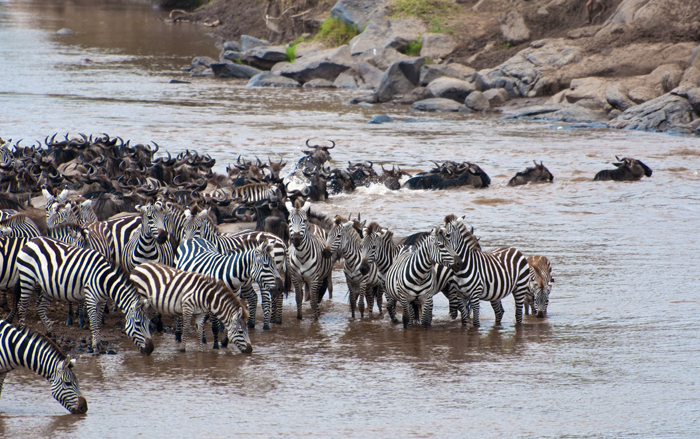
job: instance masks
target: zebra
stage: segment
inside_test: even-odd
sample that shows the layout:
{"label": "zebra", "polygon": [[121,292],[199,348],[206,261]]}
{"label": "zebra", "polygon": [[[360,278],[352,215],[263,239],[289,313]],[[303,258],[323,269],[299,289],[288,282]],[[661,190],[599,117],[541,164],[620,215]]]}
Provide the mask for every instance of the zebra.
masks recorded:
{"label": "zebra", "polygon": [[123,253],[123,259],[121,264],[127,272],[132,271],[136,265],[150,261],[160,262],[170,266],[174,266],[174,252],[168,240],[168,233],[165,229],[164,222],[164,215],[160,204],[149,204],[144,206],[137,205],[136,208],[141,214],[141,225],[138,233],[134,234],[125,246]]}
{"label": "zebra", "polygon": [[[189,323],[194,315],[197,328],[198,340],[203,339],[204,319],[210,311],[228,329],[228,337],[242,353],[251,353],[253,349],[249,339],[246,324],[248,317],[247,307],[225,283],[207,275],[181,270],[154,262],[147,262],[136,267],[131,273],[130,278],[141,296],[148,299],[149,305],[157,312],[165,316],[182,316],[183,322],[181,351],[186,351],[186,336]],[[202,352],[202,344],[198,343],[198,350]]]}
{"label": "zebra", "polygon": [[122,264],[124,257],[124,251],[126,244],[130,241],[132,237],[139,233],[140,227],[142,223],[142,215],[132,213],[127,215],[105,221],[112,241],[111,248],[114,253],[110,259],[116,264]]}
{"label": "zebra", "polygon": [[45,336],[27,329],[19,330],[6,321],[0,320],[0,394],[1,394],[5,378],[9,372],[19,366],[27,367],[51,382],[51,391],[54,398],[69,411],[74,414],[85,414],[88,410],[87,400],[81,394],[77,377],[73,369],[77,360],[67,357],[55,343]]}
{"label": "zebra", "polygon": [[16,237],[34,238],[43,235],[34,221],[23,213],[15,213],[0,221],[0,225],[11,229],[9,236]]}
{"label": "zebra", "polygon": [[240,199],[240,203],[256,203],[263,200],[272,199],[277,196],[278,188],[273,188],[267,183],[253,183],[233,188],[232,199]]}
{"label": "zebra", "polygon": [[472,323],[474,327],[479,327],[479,309],[480,301],[490,301],[494,311],[497,325],[500,324],[504,311],[500,300],[513,293],[515,304],[515,313],[516,323],[522,323],[522,305],[527,294],[530,271],[526,258],[518,249],[510,247],[501,248],[486,252],[482,251],[477,239],[464,223],[464,217],[459,218],[454,215],[445,216],[445,229],[451,234],[451,243],[464,262],[462,270],[455,270],[453,278],[454,283],[448,294],[452,315],[456,306],[462,315],[462,321],[465,325],[469,312],[467,305],[473,310],[473,318]]}
{"label": "zebra", "polygon": [[288,249],[289,269],[292,275],[292,281],[294,285],[297,307],[297,319],[302,319],[302,307],[303,295],[305,285],[308,290],[315,321],[319,318],[320,312],[318,304],[319,293],[323,280],[330,276],[333,266],[332,261],[329,254],[324,255],[325,239],[314,233],[310,233],[307,214],[312,204],[308,201],[302,206],[298,198],[293,205],[289,202],[285,203],[289,213],[289,224],[291,240],[291,244]]}
{"label": "zebra", "polygon": [[363,256],[361,264],[369,269],[370,265],[376,265],[379,280],[377,298],[377,303],[381,314],[381,307],[382,299],[385,294],[385,278],[389,268],[392,264],[400,250],[400,246],[396,245],[393,240],[393,232],[381,226],[375,222],[371,222],[367,227],[363,228],[363,233],[362,246]]}
{"label": "zebra", "polygon": [[432,232],[415,246],[405,248],[396,258],[387,273],[385,281],[387,300],[387,308],[392,322],[397,323],[395,314],[396,302],[400,302],[403,309],[403,325],[405,329],[414,319],[414,306],[421,306],[420,312],[421,316],[420,321],[425,328],[431,324],[432,319],[433,297],[437,291],[436,286],[434,268],[435,264],[451,266],[455,269],[460,269],[462,265],[461,259],[452,248],[449,241],[451,235],[441,229],[433,228]]}
{"label": "zebra", "polygon": [[530,272],[528,287],[528,292],[526,296],[524,304],[525,314],[529,314],[528,306],[532,308],[533,314],[537,311],[537,317],[542,318],[546,315],[549,297],[554,279],[552,276],[551,262],[544,256],[538,255],[531,255],[527,260]]}
{"label": "zebra", "polygon": [[45,188],[43,188],[42,193],[46,201],[46,207],[47,219],[49,218],[52,212],[53,206],[55,203],[62,204],[66,204],[68,201],[69,190],[65,189],[57,195],[55,196]]}
{"label": "zebra", "polygon": [[364,310],[365,300],[367,301],[369,314],[373,310],[373,288],[379,284],[379,278],[376,264],[362,264],[363,256],[362,242],[359,235],[354,226],[354,222],[340,216],[336,216],[334,225],[328,235],[326,245],[334,255],[338,255],[344,258],[344,272],[349,292],[349,298],[352,318],[355,319],[355,308],[359,297],[359,309],[361,318],[364,317]]}
{"label": "zebra", "polygon": [[[208,275],[222,281],[234,291],[241,290],[241,296],[245,296],[249,303],[256,303],[257,297],[254,290],[243,288],[249,286],[254,281],[260,285],[263,297],[264,329],[269,329],[270,306],[269,294],[277,295],[283,284],[271,253],[273,251],[274,245],[268,241],[254,245],[248,245],[244,248],[233,251],[227,254],[222,254],[216,251],[209,242],[200,238],[192,238],[184,241],[178,248],[176,268]],[[251,311],[248,321],[248,327],[254,327],[253,314]],[[252,291],[252,295],[245,295],[245,291]]]}
{"label": "zebra", "polygon": [[88,352],[98,348],[100,337],[100,327],[105,304],[109,297],[126,315],[125,331],[141,349],[142,354],[150,355],[153,349],[147,318],[144,309],[145,302],[139,301],[138,295],[125,275],[120,269],[109,264],[98,252],[89,249],[74,247],[48,237],[38,237],[27,242],[17,257],[21,293],[19,304],[19,327],[24,328],[29,302],[34,292],[40,293],[36,308],[48,335],[53,335],[53,324],[45,314],[51,299],[70,302],[86,301],[92,336],[92,347]]}
{"label": "zebra", "polygon": [[[185,212],[186,222],[183,232],[183,239],[201,238],[208,242],[218,252],[224,254],[232,251],[243,250],[249,250],[265,242],[270,242],[273,246],[272,255],[281,278],[285,280],[283,289],[278,289],[278,294],[273,294],[260,286],[261,302],[264,315],[272,314],[271,319],[275,324],[281,324],[281,314],[283,298],[281,292],[288,290],[291,283],[289,271],[287,265],[287,246],[282,239],[271,233],[259,231],[244,231],[234,234],[225,234],[219,233],[209,216],[207,209],[202,210],[193,215],[188,208]],[[254,327],[257,307],[257,297],[251,283],[242,287],[241,295],[247,298],[250,314],[249,327]],[[269,329],[269,320],[266,316],[263,329]]]}

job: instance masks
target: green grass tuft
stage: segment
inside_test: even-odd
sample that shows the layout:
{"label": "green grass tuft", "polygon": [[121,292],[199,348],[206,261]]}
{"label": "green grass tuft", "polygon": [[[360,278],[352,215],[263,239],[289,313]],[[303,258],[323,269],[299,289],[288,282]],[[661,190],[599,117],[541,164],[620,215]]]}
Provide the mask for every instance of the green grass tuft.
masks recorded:
{"label": "green grass tuft", "polygon": [[416,39],[418,40],[412,41],[406,46],[402,49],[402,52],[407,55],[412,57],[420,55],[420,53],[422,46],[420,39]]}
{"label": "green grass tuft", "polygon": [[286,52],[287,62],[292,63],[295,61],[295,55],[296,45],[287,45],[285,49]]}
{"label": "green grass tuft", "polygon": [[417,17],[426,20],[429,24],[429,32],[434,33],[445,33],[454,34],[453,30],[449,28],[447,19],[459,13],[462,9],[453,0],[394,0],[393,7],[394,17]]}
{"label": "green grass tuft", "polygon": [[358,30],[355,26],[349,25],[336,19],[329,17],[322,24],[319,31],[314,38],[315,40],[324,42],[327,46],[336,47],[346,44],[353,38],[358,35]]}

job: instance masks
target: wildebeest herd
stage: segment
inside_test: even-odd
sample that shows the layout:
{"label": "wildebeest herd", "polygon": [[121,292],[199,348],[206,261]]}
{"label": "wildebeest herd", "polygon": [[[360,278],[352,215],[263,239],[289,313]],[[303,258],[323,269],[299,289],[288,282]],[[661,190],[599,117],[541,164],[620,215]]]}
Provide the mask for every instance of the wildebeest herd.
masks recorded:
{"label": "wildebeest herd", "polygon": [[[430,171],[411,176],[395,165],[377,174],[371,161],[349,163],[346,169],[326,167],[335,144],[310,145],[287,178],[280,176],[287,162],[238,159],[222,173],[214,172],[215,159],[194,151],[154,158],[160,147],[132,143],[104,135],[56,140],[56,135],[32,147],[0,140],[0,288],[7,292],[3,306],[11,310],[5,321],[0,321],[0,387],[7,373],[18,365],[28,367],[51,381],[53,396],[72,413],[86,413],[87,402],[79,390],[71,359],[54,343],[55,331],[46,311],[51,300],[70,303],[67,324],[73,324],[73,305],[81,328],[88,317],[91,334],[90,352],[100,351],[100,329],[104,312],[112,306],[124,314],[125,332],[146,356],[154,350],[151,329],[162,330],[162,317],[177,317],[175,336],[185,351],[189,321],[195,317],[198,349],[202,349],[204,321],[211,318],[215,349],[219,347],[218,332],[224,330],[221,347],[231,342],[243,353],[253,352],[247,329],[255,327],[258,295],[261,301],[263,330],[282,323],[283,295],[294,289],[299,320],[304,301],[309,301],[316,321],[320,314],[319,301],[333,290],[331,271],[342,260],[352,318],[373,312],[375,303],[381,316],[384,300],[391,322],[398,322],[395,309],[400,305],[404,328],[417,322],[427,328],[431,325],[434,295],[441,291],[448,299],[450,316],[478,328],[480,301],[490,301],[498,325],[503,315],[502,298],[514,296],[516,323],[522,323],[522,308],[544,318],[553,281],[550,261],[540,254],[527,257],[511,246],[484,252],[465,219],[449,214],[435,228],[404,238],[393,237],[393,231],[374,222],[338,215],[332,218],[310,212],[311,203],[364,186],[383,184],[391,190],[414,189],[442,190],[464,186],[487,188],[492,180],[478,165],[470,162],[438,161]],[[637,180],[653,173],[641,160],[619,157],[614,170],[599,171],[594,180]],[[542,162],[536,163],[509,180],[508,186],[553,181],[553,176]],[[36,295],[36,310],[46,330],[44,335],[24,329],[28,308]],[[225,232],[225,223],[236,223],[236,232]],[[290,181],[305,182],[297,189],[290,189]],[[18,315],[19,328],[10,324]]]}

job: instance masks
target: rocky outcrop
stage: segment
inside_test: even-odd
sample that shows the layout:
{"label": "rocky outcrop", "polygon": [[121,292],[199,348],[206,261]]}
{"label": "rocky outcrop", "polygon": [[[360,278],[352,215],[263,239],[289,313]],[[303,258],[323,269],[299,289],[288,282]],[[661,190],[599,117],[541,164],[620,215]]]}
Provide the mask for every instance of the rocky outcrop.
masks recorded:
{"label": "rocky outcrop", "polygon": [[515,45],[522,43],[529,40],[531,34],[530,30],[525,23],[523,16],[515,10],[503,14],[499,18],[499,22],[501,26],[501,33],[505,42]]}
{"label": "rocky outcrop", "polygon": [[249,79],[262,72],[258,69],[245,65],[237,64],[230,61],[219,63],[213,63],[210,65],[215,77],[222,78],[228,78]]}
{"label": "rocky outcrop", "polygon": [[[608,35],[620,29],[628,28],[636,28],[653,31],[668,30],[673,27],[680,33],[690,33],[696,31],[693,26],[697,21],[698,2],[694,1],[678,0],[623,0],[613,14],[606,20],[597,36]],[[695,13],[690,12],[692,9]]]}
{"label": "rocky outcrop", "polygon": [[336,19],[356,28],[361,31],[374,19],[381,19],[389,15],[390,11],[390,2],[386,0],[339,0],[331,10],[331,17]]}
{"label": "rocky outcrop", "polygon": [[420,56],[427,57],[436,60],[440,60],[448,56],[455,50],[457,43],[455,39],[448,35],[437,33],[424,33],[420,36],[421,46]]}
{"label": "rocky outcrop", "polygon": [[353,89],[360,88],[365,86],[365,84],[361,77],[355,72],[351,70],[348,70],[341,73],[340,74],[333,83],[333,86],[337,88]]}
{"label": "rocky outcrop", "polygon": [[468,95],[474,91],[475,89],[474,85],[466,81],[454,78],[446,77],[440,77],[429,83],[427,87],[428,91],[436,98],[445,98],[454,100],[460,102],[464,102]]}
{"label": "rocky outcrop", "polygon": [[471,68],[457,63],[452,63],[448,64],[427,64],[422,67],[420,73],[420,84],[424,86],[427,85],[436,79],[444,76],[446,77],[455,78],[463,80],[469,80],[475,71]]}
{"label": "rocky outcrop", "polygon": [[478,91],[474,91],[467,96],[464,103],[467,107],[475,111],[487,111],[490,107],[490,103],[488,98],[482,93]]}
{"label": "rocky outcrop", "polygon": [[358,55],[370,50],[390,48],[400,50],[407,46],[410,42],[418,39],[421,35],[427,31],[423,21],[417,18],[398,18],[386,20],[373,20],[361,34],[353,38],[349,43],[350,48],[352,55]]}
{"label": "rocky outcrop", "polygon": [[280,73],[283,76],[291,78],[301,83],[304,83],[312,79],[320,78],[333,81],[344,71],[354,67],[355,63],[350,55],[349,47],[346,45],[335,49],[331,49],[308,55],[286,66]]}
{"label": "rocky outcrop", "polygon": [[410,59],[410,57],[397,51],[396,49],[390,48],[383,49],[371,49],[366,51],[359,55],[354,56],[354,59],[358,62],[367,62],[384,72],[389,66],[396,62]]}
{"label": "rocky outcrop", "polygon": [[420,70],[425,61],[424,58],[415,58],[409,60],[396,62],[387,69],[382,76],[379,87],[376,92],[376,97],[378,102],[387,102],[394,99],[398,96],[406,94],[419,85],[419,80]]}
{"label": "rocky outcrop", "polygon": [[246,87],[299,87],[300,83],[290,78],[285,77],[276,75],[268,71],[260,73],[259,74],[251,78]]}
{"label": "rocky outcrop", "polygon": [[630,108],[623,112],[613,120],[608,123],[608,127],[652,131],[668,131],[689,132],[691,123],[699,117],[694,111],[691,100],[700,98],[700,89],[696,88],[679,89],[680,88],[647,102]]}
{"label": "rocky outcrop", "polygon": [[615,82],[607,86],[605,93],[605,99],[612,107],[621,111],[625,111],[636,104],[628,97],[629,91],[626,86],[618,82]]}
{"label": "rocky outcrop", "polygon": [[241,61],[262,70],[270,70],[276,63],[287,61],[286,47],[282,46],[259,46],[246,51],[240,54]]}
{"label": "rocky outcrop", "polygon": [[508,100],[508,95],[506,90],[498,88],[499,89],[491,89],[484,92],[483,93],[484,96],[489,102],[490,107],[498,106],[504,103]]}
{"label": "rocky outcrop", "polygon": [[376,90],[381,83],[381,79],[384,72],[371,64],[367,62],[359,62],[357,66],[357,70],[363,81],[366,85]]}
{"label": "rocky outcrop", "polygon": [[439,98],[432,98],[430,99],[422,100],[414,103],[411,107],[412,110],[434,112],[434,111],[441,112],[468,112],[472,111],[465,106],[451,99]]}
{"label": "rocky outcrop", "polygon": [[240,38],[240,51],[244,52],[257,47],[266,46],[270,46],[270,43],[268,41],[260,39],[247,35],[242,35]]}

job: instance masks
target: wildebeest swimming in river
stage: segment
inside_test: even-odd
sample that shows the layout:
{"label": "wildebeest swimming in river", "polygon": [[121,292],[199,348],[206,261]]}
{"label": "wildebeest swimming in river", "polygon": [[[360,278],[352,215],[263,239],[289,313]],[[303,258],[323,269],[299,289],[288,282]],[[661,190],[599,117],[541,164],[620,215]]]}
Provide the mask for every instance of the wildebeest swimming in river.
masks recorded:
{"label": "wildebeest swimming in river", "polygon": [[435,163],[437,167],[426,173],[421,173],[410,179],[402,186],[411,189],[440,189],[440,190],[469,185],[478,188],[487,188],[491,181],[489,177],[479,166],[469,162],[458,163],[451,161],[447,161],[439,165]]}
{"label": "wildebeest swimming in river", "polygon": [[553,176],[549,170],[542,163],[538,164],[534,161],[535,167],[529,167],[524,171],[519,172],[508,182],[508,186],[514,186],[527,184],[529,182],[553,182]]}
{"label": "wildebeest swimming in river", "polygon": [[629,181],[640,180],[642,176],[650,177],[652,174],[652,170],[639,160],[632,158],[620,158],[616,156],[617,162],[611,163],[618,168],[611,170],[604,170],[597,173],[594,178],[594,181],[604,181],[608,180],[621,181]]}

